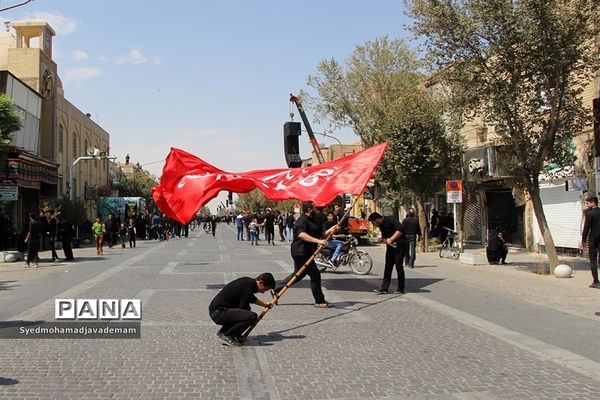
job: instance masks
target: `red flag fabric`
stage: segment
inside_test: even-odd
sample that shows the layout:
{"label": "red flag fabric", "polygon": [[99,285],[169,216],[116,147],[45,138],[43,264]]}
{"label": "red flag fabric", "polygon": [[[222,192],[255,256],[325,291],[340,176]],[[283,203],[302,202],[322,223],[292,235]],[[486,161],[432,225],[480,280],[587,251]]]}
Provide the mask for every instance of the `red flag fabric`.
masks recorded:
{"label": "red flag fabric", "polygon": [[168,216],[182,223],[188,223],[199,209],[223,190],[239,193],[246,193],[258,187],[268,199],[279,201],[288,199],[311,200],[318,206],[328,205],[338,194],[361,194],[374,171],[387,146],[387,141],[348,156],[319,165],[303,168],[257,170],[239,173],[234,173],[223,171],[189,153],[172,147],[165,163],[160,183],[152,189],[153,197],[158,207]]}

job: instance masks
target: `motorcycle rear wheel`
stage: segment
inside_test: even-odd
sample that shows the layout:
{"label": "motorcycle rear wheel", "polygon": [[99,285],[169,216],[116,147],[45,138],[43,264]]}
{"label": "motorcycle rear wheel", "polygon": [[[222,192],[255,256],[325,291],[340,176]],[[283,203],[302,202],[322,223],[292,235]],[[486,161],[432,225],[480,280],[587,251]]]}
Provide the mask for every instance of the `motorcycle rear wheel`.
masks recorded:
{"label": "motorcycle rear wheel", "polygon": [[372,258],[370,256],[366,251],[358,250],[350,257],[349,264],[354,274],[363,275],[369,274],[372,268],[373,264]]}

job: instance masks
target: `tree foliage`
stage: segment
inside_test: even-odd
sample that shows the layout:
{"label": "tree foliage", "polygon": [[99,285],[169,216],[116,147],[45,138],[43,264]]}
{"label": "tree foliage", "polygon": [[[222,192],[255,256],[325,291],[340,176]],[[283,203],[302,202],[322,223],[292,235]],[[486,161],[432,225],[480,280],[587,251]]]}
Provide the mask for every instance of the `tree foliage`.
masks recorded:
{"label": "tree foliage", "polygon": [[0,146],[8,145],[11,141],[12,134],[21,128],[22,124],[20,113],[16,110],[10,98],[9,99],[6,95],[0,94]]}
{"label": "tree foliage", "polygon": [[574,158],[570,146],[574,134],[578,134],[591,120],[590,105],[583,106],[581,95],[586,85],[591,82],[598,67],[598,51],[597,40],[600,10],[599,2],[583,0],[550,0],[541,2],[536,0],[509,1],[503,0],[408,0],[411,16],[416,20],[414,31],[426,39],[425,44],[434,68],[439,71],[450,89],[453,105],[464,116],[479,115],[486,124],[493,125],[504,146],[501,150],[505,166],[516,182],[529,192],[552,264],[558,262],[551,235],[548,230],[539,195],[539,175],[547,164],[563,166],[573,164]]}
{"label": "tree foliage", "polygon": [[56,201],[55,208],[56,206],[56,212],[67,217],[68,219],[73,225],[78,226],[82,224],[85,220],[87,218],[86,207],[84,200],[80,198],[76,198],[72,200],[67,197],[62,197]]}
{"label": "tree foliage", "polygon": [[318,75],[308,77],[308,83],[319,95],[311,101],[320,118],[329,120],[333,128],[349,125],[367,146],[388,140],[388,148],[378,168],[377,181],[386,191],[386,196],[395,200],[396,207],[407,192],[414,194],[423,208],[424,196],[432,193],[440,185],[436,177],[443,169],[457,167],[461,154],[460,148],[446,127],[443,120],[443,103],[429,96],[425,83],[425,78],[420,72],[422,65],[415,53],[411,51],[403,40],[382,37],[358,46],[343,65],[334,59],[322,61],[318,66]]}
{"label": "tree foliage", "polygon": [[244,211],[253,212],[270,208],[273,210],[288,211],[292,211],[294,206],[297,201],[295,200],[275,201],[267,199],[261,191],[255,188],[253,191],[247,193],[239,194],[238,200],[236,201],[235,206],[238,211]]}
{"label": "tree foliage", "polygon": [[124,176],[117,185],[118,192],[120,197],[141,197],[145,199],[149,208],[158,209],[154,206],[153,208],[154,203],[151,192],[152,187],[157,186],[157,179],[144,171],[137,171],[131,176]]}

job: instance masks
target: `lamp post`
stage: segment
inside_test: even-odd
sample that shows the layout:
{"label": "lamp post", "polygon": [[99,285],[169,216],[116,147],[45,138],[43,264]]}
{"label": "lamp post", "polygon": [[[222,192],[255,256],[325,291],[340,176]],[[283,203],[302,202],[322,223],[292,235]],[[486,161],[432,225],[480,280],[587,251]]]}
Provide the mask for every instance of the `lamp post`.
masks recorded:
{"label": "lamp post", "polygon": [[107,159],[114,160],[118,158],[116,156],[108,157],[105,152],[101,152],[100,150],[96,148],[91,147],[87,149],[87,153],[91,155],[87,156],[83,156],[76,159],[73,163],[69,171],[69,199],[72,201],[74,198],[73,175],[73,170],[78,163],[83,160]]}

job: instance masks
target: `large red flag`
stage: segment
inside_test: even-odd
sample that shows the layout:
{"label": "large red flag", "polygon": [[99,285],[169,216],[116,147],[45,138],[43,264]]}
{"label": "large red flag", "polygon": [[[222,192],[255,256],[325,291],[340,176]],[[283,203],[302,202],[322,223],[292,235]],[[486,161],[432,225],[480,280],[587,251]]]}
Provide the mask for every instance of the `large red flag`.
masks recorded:
{"label": "large red flag", "polygon": [[387,141],[348,156],[319,165],[303,168],[258,170],[239,173],[234,173],[223,171],[180,149],[172,148],[164,166],[160,184],[152,189],[153,197],[159,208],[170,217],[182,223],[188,223],[199,209],[223,190],[239,193],[246,193],[258,187],[270,200],[284,200],[288,199],[311,200],[317,205],[327,205],[339,194],[344,193],[357,195],[363,192],[387,146]]}

